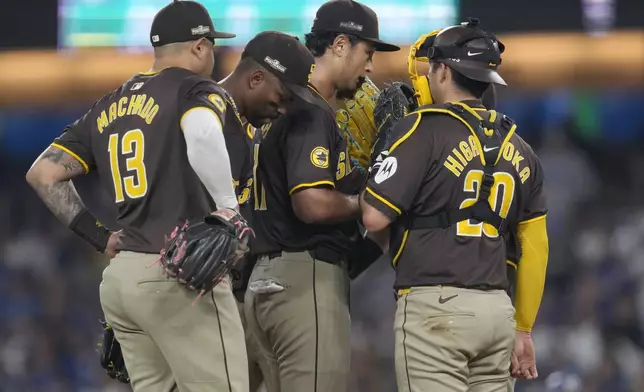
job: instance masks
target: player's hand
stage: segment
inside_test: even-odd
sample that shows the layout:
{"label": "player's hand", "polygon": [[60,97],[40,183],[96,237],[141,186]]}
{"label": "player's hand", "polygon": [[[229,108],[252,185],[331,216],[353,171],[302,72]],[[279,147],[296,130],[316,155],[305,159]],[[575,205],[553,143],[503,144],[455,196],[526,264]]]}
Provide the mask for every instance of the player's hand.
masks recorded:
{"label": "player's hand", "polygon": [[114,258],[119,252],[117,249],[118,244],[119,246],[122,230],[120,230],[120,231],[112,233],[109,238],[108,241],[106,248],[104,252],[110,259]]}
{"label": "player's hand", "polygon": [[534,346],[530,332],[516,331],[515,342],[511,358],[511,373],[512,377],[528,380],[534,380],[538,377]]}

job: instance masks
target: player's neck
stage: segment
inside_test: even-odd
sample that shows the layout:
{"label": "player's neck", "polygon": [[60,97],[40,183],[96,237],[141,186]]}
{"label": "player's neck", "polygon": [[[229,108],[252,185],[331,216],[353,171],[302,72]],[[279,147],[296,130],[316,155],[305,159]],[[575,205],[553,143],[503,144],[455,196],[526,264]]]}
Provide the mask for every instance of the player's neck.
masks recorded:
{"label": "player's neck", "polygon": [[156,73],[168,68],[181,68],[197,73],[183,62],[179,59],[161,58],[155,58],[152,65],[151,69],[148,71],[151,72]]}
{"label": "player's neck", "polygon": [[330,71],[329,67],[324,64],[324,59],[319,57],[315,59],[316,63],[315,69],[311,76],[310,84],[314,86],[315,88],[325,100],[330,101],[335,97],[335,86],[333,82],[332,76],[329,71]]}
{"label": "player's neck", "polygon": [[236,105],[239,112],[241,116],[244,116],[245,111],[245,107],[244,102],[242,95],[242,88],[240,88],[240,85],[234,72],[219,82],[220,86],[229,93]]}
{"label": "player's neck", "polygon": [[476,100],[476,98],[470,94],[462,92],[457,90],[455,90],[446,92],[445,91],[445,95],[442,100],[444,103],[451,102],[460,102],[467,101]]}

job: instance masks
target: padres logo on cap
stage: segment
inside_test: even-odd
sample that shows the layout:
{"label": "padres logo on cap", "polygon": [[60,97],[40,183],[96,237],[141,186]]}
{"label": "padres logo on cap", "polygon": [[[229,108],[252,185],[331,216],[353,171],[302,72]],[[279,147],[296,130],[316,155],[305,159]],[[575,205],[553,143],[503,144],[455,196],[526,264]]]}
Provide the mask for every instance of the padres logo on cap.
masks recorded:
{"label": "padres logo on cap", "polygon": [[319,146],[314,148],[311,152],[310,157],[311,163],[315,166],[321,168],[327,168],[329,164],[329,151],[323,147]]}

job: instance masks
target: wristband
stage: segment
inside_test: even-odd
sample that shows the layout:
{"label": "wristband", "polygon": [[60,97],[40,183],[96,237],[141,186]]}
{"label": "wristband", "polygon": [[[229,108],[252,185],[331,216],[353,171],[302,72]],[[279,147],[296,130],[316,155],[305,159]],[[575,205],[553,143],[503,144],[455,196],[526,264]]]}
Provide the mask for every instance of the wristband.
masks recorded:
{"label": "wristband", "polygon": [[70,224],[69,227],[76,235],[88,242],[97,249],[101,253],[105,251],[111,232],[103,227],[87,209],[83,209],[73,220]]}

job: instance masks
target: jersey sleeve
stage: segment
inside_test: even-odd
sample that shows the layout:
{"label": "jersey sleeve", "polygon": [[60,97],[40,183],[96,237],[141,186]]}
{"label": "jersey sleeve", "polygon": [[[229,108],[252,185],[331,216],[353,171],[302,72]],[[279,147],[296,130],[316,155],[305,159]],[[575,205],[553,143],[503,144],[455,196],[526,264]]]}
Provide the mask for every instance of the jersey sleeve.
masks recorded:
{"label": "jersey sleeve", "polygon": [[179,100],[179,117],[182,118],[190,111],[198,108],[205,108],[211,110],[215,113],[221,124],[221,129],[224,129],[227,104],[220,87],[213,81],[204,79],[188,79],[188,82],[184,83],[181,90]]}
{"label": "jersey sleeve", "polygon": [[323,112],[312,111],[303,116],[299,117],[291,126],[286,137],[286,165],[289,194],[309,188],[318,187],[335,187],[334,177],[335,167],[331,167],[332,132],[336,131],[336,124],[325,117]]}
{"label": "jersey sleeve", "polygon": [[83,165],[86,173],[91,171],[96,168],[95,159],[91,146],[91,136],[92,130],[96,123],[96,120],[92,121],[92,112],[91,108],[86,114],[64,129],[63,133],[52,142],[51,146],[61,149],[75,158]]}
{"label": "jersey sleeve", "polygon": [[[230,158],[231,172],[236,192],[239,190],[239,181],[248,176],[244,173],[244,169],[247,167],[246,163],[249,159],[250,153],[250,148],[246,139],[247,135],[240,133],[241,129],[236,126],[233,128],[231,123],[231,127],[224,128],[224,136],[228,153]],[[246,184],[241,184],[242,188]]]}
{"label": "jersey sleeve", "polygon": [[430,149],[425,140],[421,141],[418,133],[415,132],[420,119],[420,114],[406,116],[396,126],[394,133],[394,141],[387,157],[383,160],[377,173],[368,180],[364,195],[365,201],[388,217],[393,220],[398,216],[403,214],[410,209],[420,187],[424,180],[424,175],[429,157],[427,153]]}
{"label": "jersey sleeve", "polygon": [[526,202],[519,213],[519,224],[544,218],[547,212],[546,198],[544,186],[544,176],[542,167],[540,162],[536,155],[533,152],[532,157],[534,161],[532,169],[533,173],[530,175],[531,185],[530,191]]}
{"label": "jersey sleeve", "polygon": [[248,158],[248,153],[246,150],[248,147],[244,140],[235,136],[225,135],[226,142],[226,146],[230,156],[231,172],[234,182],[240,182],[238,181],[245,176],[243,172],[245,165],[245,163]]}

